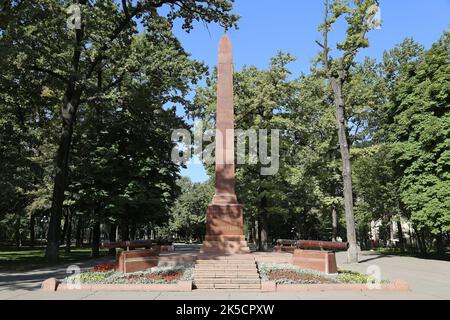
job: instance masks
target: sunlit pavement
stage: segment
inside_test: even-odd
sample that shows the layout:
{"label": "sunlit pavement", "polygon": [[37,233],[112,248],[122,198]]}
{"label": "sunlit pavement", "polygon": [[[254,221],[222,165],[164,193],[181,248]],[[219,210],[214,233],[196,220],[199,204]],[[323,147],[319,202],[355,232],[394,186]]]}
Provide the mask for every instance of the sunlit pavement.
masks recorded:
{"label": "sunlit pavement", "polygon": [[[450,299],[450,262],[407,257],[389,256],[382,256],[369,252],[365,252],[360,256],[361,263],[349,265],[345,263],[346,253],[338,253],[337,257],[339,268],[365,273],[369,267],[373,270],[379,270],[382,278],[387,280],[402,279],[408,281],[411,287],[411,292],[382,292],[378,291],[356,292],[274,292],[270,293],[248,292],[228,292],[196,291],[179,293],[169,292],[88,292],[75,290],[71,291],[51,292],[44,292],[39,290],[40,283],[45,279],[51,277],[63,278],[66,273],[67,265],[56,268],[50,268],[19,273],[0,273],[0,299],[27,300],[106,300],[120,300],[124,299],[141,300],[218,300],[223,301],[234,300],[372,300],[425,299]],[[79,264],[82,268],[89,267],[105,260]]]}

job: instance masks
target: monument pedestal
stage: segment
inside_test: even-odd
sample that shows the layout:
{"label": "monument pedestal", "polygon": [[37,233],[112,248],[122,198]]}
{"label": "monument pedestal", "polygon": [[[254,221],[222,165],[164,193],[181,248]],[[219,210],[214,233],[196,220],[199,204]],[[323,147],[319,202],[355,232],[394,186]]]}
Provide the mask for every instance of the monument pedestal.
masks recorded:
{"label": "monument pedestal", "polygon": [[245,239],[244,232],[243,209],[241,205],[237,204],[210,204],[207,209],[206,224],[206,236],[201,249],[201,253],[224,254],[243,254],[251,252]]}

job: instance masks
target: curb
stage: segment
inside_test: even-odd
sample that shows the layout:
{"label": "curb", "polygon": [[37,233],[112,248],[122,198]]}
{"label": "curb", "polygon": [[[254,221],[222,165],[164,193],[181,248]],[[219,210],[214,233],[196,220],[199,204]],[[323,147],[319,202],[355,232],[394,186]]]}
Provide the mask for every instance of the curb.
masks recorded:
{"label": "curb", "polygon": [[410,287],[408,283],[403,280],[398,279],[388,284],[380,284],[378,288],[371,288],[366,284],[299,284],[301,285],[278,284],[270,281],[262,282],[262,291],[271,292],[277,291],[282,292],[307,292],[336,291],[358,291],[362,292],[375,291],[394,291],[403,292],[410,291]]}
{"label": "curb", "polygon": [[77,285],[70,285],[64,284],[54,278],[51,278],[44,281],[41,286],[41,290],[46,291],[73,291],[77,290],[82,291],[147,291],[149,292],[154,291],[177,292],[187,292],[192,291],[192,281],[180,281],[174,284],[95,284],[91,285],[87,284]]}

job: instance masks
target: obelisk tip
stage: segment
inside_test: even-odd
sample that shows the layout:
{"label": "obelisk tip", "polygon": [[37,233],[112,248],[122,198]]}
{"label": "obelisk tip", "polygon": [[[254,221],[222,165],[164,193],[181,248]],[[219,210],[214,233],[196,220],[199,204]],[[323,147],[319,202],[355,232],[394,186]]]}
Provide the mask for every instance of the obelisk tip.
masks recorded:
{"label": "obelisk tip", "polygon": [[224,32],[224,33],[221,38],[221,41],[226,41],[230,42],[230,39],[227,33],[228,32]]}
{"label": "obelisk tip", "polygon": [[228,33],[224,33],[219,43],[219,63],[232,63],[232,44],[230,39],[227,34]]}

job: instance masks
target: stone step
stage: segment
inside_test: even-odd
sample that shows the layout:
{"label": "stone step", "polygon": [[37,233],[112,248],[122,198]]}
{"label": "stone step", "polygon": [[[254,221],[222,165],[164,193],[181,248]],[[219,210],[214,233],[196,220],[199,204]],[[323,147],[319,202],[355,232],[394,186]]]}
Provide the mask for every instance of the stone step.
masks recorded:
{"label": "stone step", "polygon": [[214,288],[217,289],[239,289],[240,287],[240,285],[238,284],[214,284]]}
{"label": "stone step", "polygon": [[196,265],[195,268],[203,269],[207,270],[214,269],[256,269],[256,265],[237,265],[219,264],[199,264],[201,265]]}
{"label": "stone step", "polygon": [[233,271],[227,270],[198,270],[194,269],[194,275],[222,275],[220,274],[227,275],[257,275],[259,274],[257,270],[237,270]]}
{"label": "stone step", "polygon": [[252,271],[244,271],[238,272],[222,271],[218,270],[205,272],[206,271],[202,271],[194,270],[194,275],[199,275],[197,276],[205,275],[218,276],[223,275],[227,277],[241,275],[241,276],[252,275],[259,275],[259,274],[256,270]]}
{"label": "stone step", "polygon": [[199,268],[195,267],[194,270],[195,271],[203,273],[213,272],[232,273],[239,273],[254,272],[258,272],[256,268],[232,268],[234,269],[226,268]]}
{"label": "stone step", "polygon": [[257,265],[254,263],[223,263],[218,262],[214,263],[198,263],[194,266],[198,267],[207,268],[219,267],[226,268],[224,267],[231,268],[240,268],[238,267],[247,268],[257,268]]}
{"label": "stone step", "polygon": [[228,269],[238,269],[242,268],[251,269],[256,269],[256,264],[242,264],[238,265],[232,264],[199,264],[195,265],[196,268],[211,269],[217,268]]}
{"label": "stone step", "polygon": [[214,284],[195,284],[195,287],[198,289],[214,289]]}
{"label": "stone step", "polygon": [[219,260],[224,261],[228,260],[249,261],[255,261],[255,257],[251,256],[253,255],[237,254],[224,255],[222,254],[201,254],[197,256],[197,261],[201,261],[202,260],[206,261],[211,260]]}
{"label": "stone step", "polygon": [[261,290],[261,281],[254,256],[248,255],[215,255],[201,254],[197,259],[193,274],[194,278],[194,284],[197,289],[204,290]]}
{"label": "stone step", "polygon": [[196,291],[199,292],[203,292],[207,293],[213,291],[217,291],[221,293],[228,293],[226,292],[235,293],[238,291],[238,292],[253,293],[261,292],[261,288],[255,289],[246,289],[242,288],[236,289],[220,289],[208,288],[204,289],[196,288]]}
{"label": "stone step", "polygon": [[207,265],[213,264],[232,265],[256,265],[256,262],[253,260],[198,260],[197,259],[196,264]]}
{"label": "stone step", "polygon": [[231,278],[236,277],[234,278],[254,277],[258,277],[260,276],[258,272],[254,271],[255,272],[243,272],[239,273],[233,272],[235,273],[227,272],[207,272],[209,273],[201,272],[195,272],[193,273],[194,277],[200,277],[205,278],[209,277],[213,278],[217,278],[221,277],[226,278]]}
{"label": "stone step", "polygon": [[223,266],[212,264],[210,265],[203,265],[195,266],[195,269],[198,270],[202,270],[206,271],[211,270],[228,270],[233,271],[242,270],[240,271],[249,270],[256,270],[256,267],[246,266]]}
{"label": "stone step", "polygon": [[259,277],[259,273],[255,272],[249,273],[211,273],[213,272],[207,273],[202,273],[194,272],[194,277],[200,277],[205,278],[209,277],[213,278],[217,278],[221,277],[226,278],[231,278],[235,277],[236,278],[255,277]]}
{"label": "stone step", "polygon": [[215,284],[214,287],[214,289],[261,289],[261,285],[259,284]]}
{"label": "stone step", "polygon": [[261,284],[198,284],[194,286],[196,287],[194,288],[201,290],[252,290],[258,290],[258,292],[261,288]]}
{"label": "stone step", "polygon": [[194,274],[194,279],[198,279],[203,278],[201,279],[210,278],[222,278],[231,279],[235,278],[244,279],[259,279],[260,277],[261,276],[257,273],[253,273],[251,274]]}
{"label": "stone step", "polygon": [[220,258],[214,259],[201,259],[197,258],[196,263],[197,264],[255,264],[256,266],[256,260],[252,259],[240,259],[236,258],[230,259],[218,259]]}
{"label": "stone step", "polygon": [[201,279],[197,279],[193,282],[196,284],[212,284],[210,283],[217,284],[225,284],[229,283],[238,284],[260,284],[261,282],[259,278],[250,279],[240,278],[242,279],[236,278],[227,279],[225,278],[203,278],[205,279],[199,278]]}

